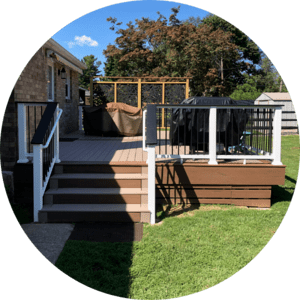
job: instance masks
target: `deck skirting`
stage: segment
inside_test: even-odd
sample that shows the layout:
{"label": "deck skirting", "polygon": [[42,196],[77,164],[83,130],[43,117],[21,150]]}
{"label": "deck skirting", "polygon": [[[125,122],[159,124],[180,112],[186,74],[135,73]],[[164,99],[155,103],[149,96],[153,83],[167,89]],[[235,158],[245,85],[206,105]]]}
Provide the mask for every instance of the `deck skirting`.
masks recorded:
{"label": "deck skirting", "polygon": [[269,164],[250,164],[246,165],[240,164],[227,164],[212,165],[192,163],[181,164],[175,163],[158,163],[156,167],[156,198],[158,203],[167,204],[180,204],[184,203],[189,204],[195,203],[200,204],[224,204],[253,207],[271,207],[271,185],[283,185],[285,178],[285,166],[276,166]]}
{"label": "deck skirting", "polygon": [[[277,166],[265,163],[251,163],[245,165],[241,163],[227,163],[215,165],[208,165],[207,163],[189,162],[181,164],[176,162],[156,162],[156,202],[166,204],[190,203],[209,204],[224,204],[253,207],[271,207],[271,186],[276,185],[284,185],[285,175],[285,165]],[[72,184],[79,188],[83,185],[78,178],[78,171],[87,182],[86,187],[91,192],[83,198],[85,204],[105,204],[112,200],[109,194],[100,197],[91,191],[103,188],[103,184],[97,183],[105,177],[107,182],[105,188],[132,188],[132,191],[121,195],[114,195],[114,203],[119,204],[123,203],[144,205],[148,203],[146,187],[147,164],[143,162],[98,163],[86,162],[63,162],[55,165],[55,173],[52,178],[48,188],[59,188],[72,189]],[[15,203],[27,203],[32,202],[32,196],[24,196],[33,194],[32,189],[33,185],[31,175],[29,181],[24,180],[23,173],[32,174],[32,164],[18,164],[15,173],[15,179],[18,192]],[[82,203],[82,198],[78,192],[69,194],[51,195],[46,190],[45,204],[56,204],[60,203],[71,204]],[[131,181],[129,185],[125,183],[126,173]],[[138,194],[132,192],[135,188],[142,189]],[[71,185],[71,178],[75,180]],[[116,179],[114,183],[109,180]],[[61,183],[55,183],[59,179]],[[141,183],[135,183],[139,179]]]}

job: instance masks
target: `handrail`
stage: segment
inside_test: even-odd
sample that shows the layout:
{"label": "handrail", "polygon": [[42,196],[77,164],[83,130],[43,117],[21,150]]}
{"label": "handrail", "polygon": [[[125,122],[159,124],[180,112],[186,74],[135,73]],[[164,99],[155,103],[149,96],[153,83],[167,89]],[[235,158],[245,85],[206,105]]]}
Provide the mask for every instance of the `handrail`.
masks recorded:
{"label": "handrail", "polygon": [[58,112],[57,118],[54,124],[49,136],[47,141],[45,145],[42,146],[43,150],[44,149],[48,147],[53,135],[54,135],[55,131],[61,115],[63,111],[62,109],[58,108],[59,114]]}
{"label": "handrail", "polygon": [[233,106],[227,105],[193,105],[195,104],[187,105],[183,105],[185,104],[180,105],[176,105],[160,104],[156,104],[157,109],[158,108],[162,108],[185,109],[191,108],[196,109],[194,108],[205,109],[209,109],[213,107],[219,108],[222,109],[230,109],[257,108],[275,108],[284,107],[284,105],[261,105],[263,104],[255,105],[231,105]]}
{"label": "handrail", "polygon": [[49,102],[44,113],[42,118],[40,122],[32,139],[31,144],[42,144],[47,130],[55,111],[56,111],[57,103],[58,102]]}
{"label": "handrail", "polygon": [[[48,103],[48,105],[39,124],[31,143],[33,146],[33,166],[34,188],[34,223],[39,221],[38,215],[43,206],[43,197],[53,169],[55,164],[60,162],[59,157],[59,120],[62,114],[63,110],[59,108],[57,103]],[[47,137],[47,141],[43,144],[45,137]],[[52,122],[53,117],[54,121]],[[48,126],[52,126],[52,128]]]}

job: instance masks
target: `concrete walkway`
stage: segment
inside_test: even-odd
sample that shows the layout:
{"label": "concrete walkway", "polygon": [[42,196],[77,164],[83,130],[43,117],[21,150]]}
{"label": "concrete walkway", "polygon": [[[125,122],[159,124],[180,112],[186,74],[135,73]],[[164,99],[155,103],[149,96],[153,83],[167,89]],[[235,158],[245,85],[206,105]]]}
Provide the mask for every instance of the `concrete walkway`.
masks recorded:
{"label": "concrete walkway", "polygon": [[21,225],[28,237],[31,241],[36,247],[51,263],[55,264],[60,254],[63,249],[65,244],[74,228],[75,225],[62,223],[60,224],[47,224],[32,223],[26,224]]}

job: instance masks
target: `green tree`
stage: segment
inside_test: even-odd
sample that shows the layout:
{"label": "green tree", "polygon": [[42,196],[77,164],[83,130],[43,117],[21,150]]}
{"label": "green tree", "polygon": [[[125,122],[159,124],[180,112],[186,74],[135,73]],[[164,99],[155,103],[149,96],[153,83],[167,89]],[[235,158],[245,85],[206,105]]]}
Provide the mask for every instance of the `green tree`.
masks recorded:
{"label": "green tree", "polygon": [[262,61],[260,65],[260,69],[257,71],[258,75],[253,75],[243,74],[244,78],[244,83],[237,86],[235,90],[230,96],[232,98],[236,100],[255,100],[258,96],[264,92],[287,92],[287,89],[281,77],[273,64],[268,57],[263,54]]}
{"label": "green tree", "polygon": [[104,62],[104,68],[105,76],[118,76],[118,71],[117,69],[118,61],[117,57],[108,57],[106,62]]}
{"label": "green tree", "polygon": [[98,59],[93,55],[87,55],[89,56],[85,56],[81,61],[85,63],[87,67],[87,69],[85,70],[83,70],[83,74],[79,76],[79,86],[84,88],[88,89],[90,84],[90,77],[100,75],[99,69],[98,69],[101,64],[101,62],[96,60]]}
{"label": "green tree", "polygon": [[[175,77],[183,77],[188,76],[193,77],[191,84],[192,94],[205,95],[214,94],[219,91],[223,91],[224,87],[220,83],[218,76],[218,68],[211,63],[216,59],[233,60],[239,59],[239,54],[235,45],[230,41],[231,33],[223,31],[219,29],[215,30],[210,26],[204,24],[199,27],[189,23],[182,23],[176,18],[180,7],[172,8],[172,13],[168,20],[158,12],[159,17],[156,21],[148,18],[136,19],[135,24],[129,22],[126,29],[119,28],[116,32],[119,36],[116,39],[114,45],[108,45],[104,51],[108,65],[112,58],[116,60],[117,64],[114,64],[114,69],[119,76],[140,76]],[[114,30],[122,23],[117,23],[117,19],[111,17],[106,20],[112,23],[111,29]]]}
{"label": "green tree", "polygon": [[[204,18],[198,26],[208,25],[214,30],[221,30],[227,33],[231,33],[230,40],[237,48],[239,54],[237,59],[228,58],[222,56],[216,57],[212,62],[218,69],[220,84],[224,85],[224,93],[228,95],[234,90],[237,85],[242,85],[245,79],[244,74],[254,75],[259,73],[257,71],[259,65],[261,62],[261,52],[259,48],[250,38],[237,28],[220,17],[211,14]],[[195,22],[194,18],[189,21]]]}
{"label": "green tree", "polygon": [[230,95],[231,98],[235,100],[254,100],[258,98],[261,94],[263,90],[259,89],[260,75],[255,75],[251,76],[247,74],[243,74],[244,78],[244,84],[237,86],[237,87],[234,92]]}
{"label": "green tree", "polygon": [[280,75],[275,67],[269,58],[264,54],[263,53],[263,58],[262,60],[260,73],[262,74],[262,79],[260,83],[263,87],[263,91],[266,92],[287,92],[287,89]]}

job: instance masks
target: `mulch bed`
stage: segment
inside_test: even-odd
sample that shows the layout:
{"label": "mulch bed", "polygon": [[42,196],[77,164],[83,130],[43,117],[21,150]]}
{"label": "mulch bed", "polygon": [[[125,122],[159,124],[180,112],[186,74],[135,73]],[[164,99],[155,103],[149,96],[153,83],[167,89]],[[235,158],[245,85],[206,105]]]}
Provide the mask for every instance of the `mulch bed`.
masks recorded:
{"label": "mulch bed", "polygon": [[70,235],[69,240],[79,240],[95,242],[126,242],[141,241],[143,234],[143,223],[124,223],[101,222],[97,223],[76,223],[74,229]]}

